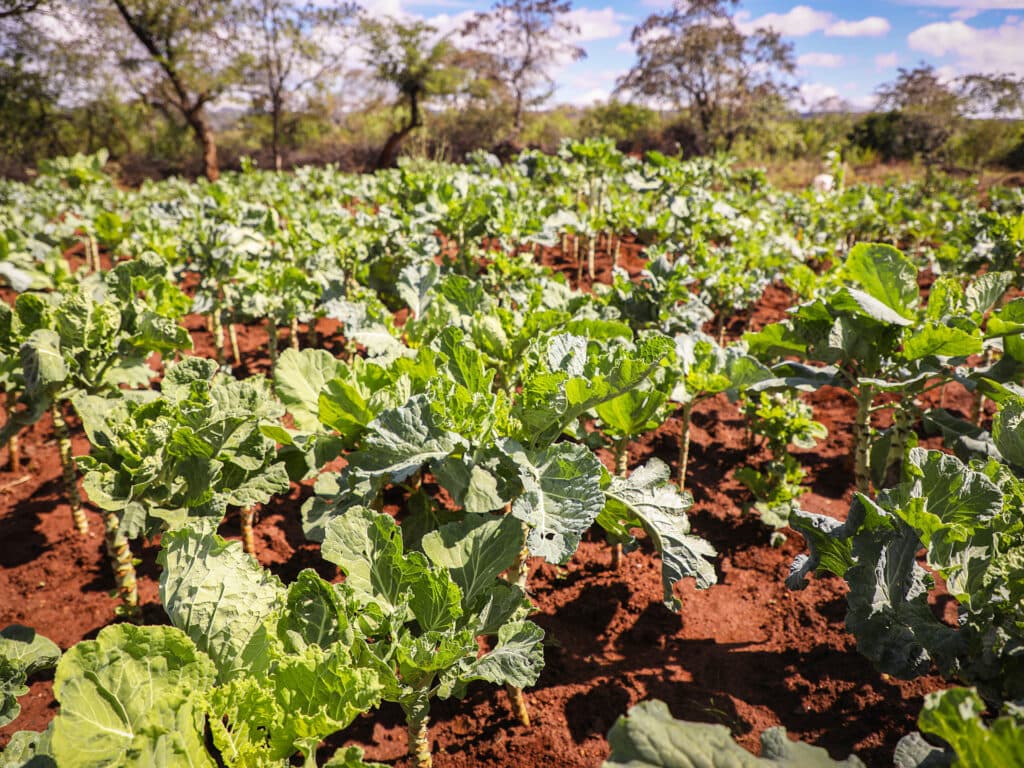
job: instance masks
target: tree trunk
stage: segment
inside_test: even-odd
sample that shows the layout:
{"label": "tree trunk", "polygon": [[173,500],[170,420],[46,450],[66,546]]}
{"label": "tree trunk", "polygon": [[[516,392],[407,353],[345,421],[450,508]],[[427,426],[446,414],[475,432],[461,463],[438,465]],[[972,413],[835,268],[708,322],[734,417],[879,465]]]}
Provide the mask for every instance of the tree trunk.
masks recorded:
{"label": "tree trunk", "polygon": [[376,168],[380,170],[395,167],[397,163],[398,151],[403,140],[416,128],[423,124],[419,112],[418,93],[414,92],[409,95],[410,118],[408,123],[390,136],[387,141],[378,158]]}
{"label": "tree trunk", "polygon": [[281,127],[280,129],[282,106],[280,98],[274,97],[272,107],[272,132],[271,145],[275,170],[279,172],[283,170],[283,159],[280,148],[280,141]]}
{"label": "tree trunk", "polygon": [[188,124],[201,151],[204,170],[204,174],[209,181],[216,181],[219,177],[219,167],[217,155],[216,137],[212,127],[209,123],[202,105],[186,112],[185,117]]}

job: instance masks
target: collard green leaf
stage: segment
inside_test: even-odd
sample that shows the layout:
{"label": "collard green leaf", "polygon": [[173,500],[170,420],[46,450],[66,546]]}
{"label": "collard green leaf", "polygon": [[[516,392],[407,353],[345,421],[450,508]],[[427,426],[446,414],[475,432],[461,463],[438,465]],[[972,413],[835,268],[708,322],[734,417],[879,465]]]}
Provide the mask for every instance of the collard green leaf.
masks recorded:
{"label": "collard green leaf", "polygon": [[497,684],[504,684],[524,688],[535,684],[544,666],[544,660],[542,644],[544,633],[540,627],[529,621],[519,621],[503,625],[498,632],[498,641],[493,649],[476,660],[462,680],[473,679],[481,679]]}
{"label": "collard green leaf", "polygon": [[717,577],[711,560],[716,554],[710,543],[689,533],[690,525],[685,513],[692,502],[688,496],[682,495],[670,480],[671,471],[668,465],[656,458],[635,470],[629,478],[614,477],[605,492],[606,498],[605,508],[598,519],[599,524],[621,540],[632,540],[629,529],[635,527],[643,528],[652,539],[662,559],[662,576],[665,606],[672,610],[679,610],[680,604],[673,594],[673,585],[685,577],[695,577],[698,588],[705,589],[716,583]]}
{"label": "collard green leaf", "polygon": [[218,536],[206,535],[187,529],[164,534],[159,561],[163,568],[160,579],[161,602],[174,625],[188,634],[200,649],[214,661],[219,681],[227,681],[241,674],[256,672],[271,661],[267,651],[270,643],[265,621],[281,609],[285,599],[285,591],[279,580],[261,567],[251,556],[244,553],[239,542],[228,542]]}
{"label": "collard green leaf", "polygon": [[954,688],[926,695],[923,709],[919,717],[919,727],[923,732],[937,736],[949,744],[956,757],[956,765],[980,768],[984,766],[1024,765],[1024,720],[1010,715],[999,717],[987,724],[981,716],[987,706],[973,688]]}
{"label": "collard green leaf", "polygon": [[102,629],[96,640],[82,641],[67,652],[57,667],[53,692],[62,707],[53,724],[51,752],[58,765],[88,768],[116,765],[128,768],[159,765],[186,765],[212,768],[215,764],[204,747],[202,698],[213,685],[216,671],[208,658],[178,628],[158,626],[138,627],[128,624],[119,624]]}
{"label": "collard green leaf", "polygon": [[844,276],[860,285],[866,293],[898,314],[909,319],[913,314],[919,295],[916,268],[900,251],[890,245],[857,243],[851,250],[843,268]]}
{"label": "collard green leaf", "polygon": [[0,631],[0,726],[6,725],[16,719],[20,712],[20,706],[17,701],[18,697],[25,695],[28,691],[26,684],[27,678],[40,670],[52,667],[56,664],[60,656],[60,649],[51,641],[27,627],[19,625],[11,625]]}
{"label": "collard green leaf", "polygon": [[916,360],[932,355],[940,357],[963,357],[982,352],[983,344],[979,333],[971,333],[960,328],[930,323],[925,323],[908,331],[903,348],[904,356],[909,360]]}
{"label": "collard green leaf", "polygon": [[464,605],[469,609],[476,604],[478,598],[489,590],[500,573],[511,567],[522,546],[523,538],[521,523],[509,516],[494,518],[467,515],[462,521],[449,523],[422,537],[422,548],[434,564],[447,569],[462,592]]}
{"label": "collard green leaf", "polygon": [[853,755],[843,761],[833,761],[824,749],[788,740],[784,728],[769,728],[762,736],[762,757],[756,757],[735,743],[728,728],[722,725],[688,722],[674,719],[665,704],[657,699],[635,705],[626,716],[620,717],[607,735],[612,752],[601,768],[692,768],[699,766],[724,768],[863,768],[863,763]]}
{"label": "collard green leaf", "polygon": [[576,550],[583,532],[593,523],[604,506],[604,496],[600,487],[602,469],[593,453],[584,446],[570,443],[559,443],[539,451],[527,451],[512,441],[505,441],[504,451],[517,464],[523,491],[513,502],[512,511],[514,516],[528,525],[527,546],[532,555],[540,556],[553,563],[564,563]]}
{"label": "collard green leaf", "polygon": [[372,474],[388,475],[395,481],[403,481],[428,462],[445,457],[463,442],[458,435],[439,429],[436,425],[429,401],[423,394],[414,397],[401,407],[386,411],[371,423],[362,450],[350,456],[350,462],[353,467]]}
{"label": "collard green leaf", "polygon": [[279,398],[293,418],[297,429],[311,433],[320,430],[320,397],[327,383],[336,376],[341,363],[324,350],[307,349],[299,351],[289,348],[280,355],[274,369],[274,388]]}

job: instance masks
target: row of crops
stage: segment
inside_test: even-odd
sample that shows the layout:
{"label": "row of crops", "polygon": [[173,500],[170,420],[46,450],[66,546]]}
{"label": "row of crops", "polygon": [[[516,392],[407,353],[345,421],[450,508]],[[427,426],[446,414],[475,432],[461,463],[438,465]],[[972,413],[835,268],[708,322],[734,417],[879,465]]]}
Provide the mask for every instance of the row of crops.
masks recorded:
{"label": "row of crops", "polygon": [[[544,669],[543,631],[531,619],[528,558],[565,564],[591,529],[607,537],[611,570],[641,537],[654,543],[668,609],[686,612],[674,586],[684,578],[714,590],[716,551],[687,521],[690,416],[698,403],[723,394],[740,404],[751,439],[766,445],[771,460],[735,471],[749,492],[749,510],[780,539],[796,530],[807,542],[786,583],[799,590],[813,572],[830,573],[848,583],[846,627],[878,670],[907,680],[937,670],[955,686],[927,697],[918,726],[896,750],[899,766],[1024,764],[1024,302],[1024,192],[993,189],[982,199],[967,184],[852,186],[829,192],[778,192],[756,171],[734,171],[726,161],[625,157],[604,141],[565,144],[559,156],[526,153],[505,166],[482,154],[463,166],[417,163],[367,177],[310,167],[285,176],[248,169],[212,184],[171,180],[124,191],[101,171],[102,157],[54,160],[32,184],[0,182],[0,275],[8,287],[0,312],[0,375],[7,410],[1,435],[17,468],[19,432],[51,418],[75,527],[88,533],[84,504],[102,511],[106,548],[118,587],[122,620],[64,652],[33,630],[14,625],[0,633],[0,726],[15,720],[28,677],[53,665],[58,712],[45,732],[17,731],[0,757],[1,766],[191,765],[196,766],[363,766],[362,751],[351,746],[318,763],[320,742],[388,701],[402,708],[414,764],[430,766],[430,706],[482,683],[506,687],[517,719],[530,722],[529,690]],[[677,721],[653,700],[636,707],[612,728],[610,765],[686,766],[732,753],[738,765],[860,765],[766,731],[761,759],[734,745],[725,727]],[[803,393],[824,387],[842,390],[855,402],[850,512],[842,521],[800,510],[805,469],[793,453],[826,437]],[[315,487],[302,509],[302,530],[345,580],[326,580],[311,568],[286,584],[254,559],[253,515],[297,483]],[[159,536],[160,600],[172,626],[141,626],[133,547]],[[671,419],[680,422],[678,457],[630,466],[630,446]],[[794,299],[786,319],[743,334],[744,321],[769,286],[782,286]],[[264,326],[271,369],[254,373],[241,363],[238,327]],[[212,358],[194,356],[185,318],[199,314],[214,341]],[[939,589],[957,603],[956,624],[937,618],[927,600]],[[972,414],[944,409],[940,393],[959,388],[975,403]],[[640,248],[645,260],[641,274],[607,268]],[[216,533],[229,515],[240,519],[241,543]],[[541,265],[542,251],[562,254],[569,276]],[[88,437],[89,454],[73,456],[70,429]],[[919,441],[938,434],[946,449],[928,451]]]}

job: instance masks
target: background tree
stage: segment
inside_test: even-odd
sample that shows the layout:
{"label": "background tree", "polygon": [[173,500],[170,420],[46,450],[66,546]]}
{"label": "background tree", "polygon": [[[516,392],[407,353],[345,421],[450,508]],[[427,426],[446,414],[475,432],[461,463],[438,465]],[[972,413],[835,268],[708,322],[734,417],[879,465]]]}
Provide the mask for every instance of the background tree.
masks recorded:
{"label": "background tree", "polygon": [[892,145],[890,152],[891,156],[905,158],[920,156],[929,167],[935,162],[940,151],[952,136],[960,121],[962,101],[952,85],[942,81],[932,66],[923,64],[911,70],[900,68],[896,80],[879,87],[877,92],[879,109],[888,110]]}
{"label": "background tree", "polygon": [[473,40],[474,47],[487,52],[497,63],[497,74],[507,85],[513,100],[513,117],[512,142],[517,141],[522,131],[524,110],[542,104],[553,94],[555,85],[548,71],[560,60],[578,60],[585,57],[585,50],[569,41],[579,33],[579,27],[568,18],[571,7],[569,0],[499,0],[489,12],[479,12],[463,26],[462,35]]}
{"label": "background tree", "polygon": [[346,53],[350,23],[356,19],[361,6],[351,2],[326,5],[295,2],[291,0],[259,0],[248,7],[254,35],[253,43],[254,67],[252,82],[254,93],[262,103],[271,121],[271,149],[276,169],[281,170],[283,163],[281,143],[283,124],[290,98],[313,89],[339,70]]}
{"label": "background tree", "polygon": [[438,29],[424,22],[416,21],[405,23],[389,18],[384,20],[364,19],[362,26],[368,45],[368,59],[378,80],[396,87],[402,105],[407,113],[402,123],[389,136],[378,158],[377,168],[394,167],[403,140],[414,130],[423,125],[423,103],[429,97],[453,91],[461,78],[461,72],[450,63],[454,49],[446,38],[436,39]]}
{"label": "background tree", "polygon": [[637,61],[628,73],[617,81],[616,93],[645,98],[686,111],[693,136],[695,152],[705,153],[714,149],[730,149],[737,136],[757,121],[760,112],[778,110],[796,90],[789,80],[795,69],[792,45],[783,42],[777,31],[759,28],[748,35],[741,31],[729,11],[734,2],[727,0],[691,0],[676,3],[670,12],[653,14],[633,30],[631,39],[636,47]]}
{"label": "background tree", "polygon": [[201,150],[205,176],[214,181],[220,176],[215,133],[207,112],[207,106],[241,80],[252,57],[234,47],[241,38],[242,9],[228,0],[111,0],[117,12],[144,51],[142,55],[127,54],[121,61],[127,72],[142,72],[146,78],[144,89],[148,100],[164,112],[180,116],[190,128]]}

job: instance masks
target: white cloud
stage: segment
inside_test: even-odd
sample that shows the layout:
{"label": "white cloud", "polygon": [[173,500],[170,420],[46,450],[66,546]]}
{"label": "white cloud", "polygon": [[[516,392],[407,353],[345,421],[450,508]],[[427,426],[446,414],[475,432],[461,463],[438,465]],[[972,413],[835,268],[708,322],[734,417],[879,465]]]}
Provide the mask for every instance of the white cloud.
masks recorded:
{"label": "white cloud", "polygon": [[931,23],[908,34],[907,42],[911,49],[931,56],[952,58],[951,67],[960,73],[973,72],[1008,72],[1024,75],[1024,19],[1008,17],[1001,26],[990,28],[977,28],[960,21]]}
{"label": "white cloud", "polygon": [[624,29],[620,23],[623,17],[610,6],[602,9],[579,8],[569,11],[566,15],[567,20],[579,27],[581,33],[573,39],[579,42],[584,42],[617,37],[623,33]]}
{"label": "white cloud", "polygon": [[900,0],[905,5],[954,8],[979,12],[987,10],[1017,10],[1024,9],[1024,2],[1020,0]]}
{"label": "white cloud", "polygon": [[834,18],[831,13],[816,10],[807,6],[799,5],[784,13],[769,13],[750,21],[749,13],[741,11],[735,17],[737,23],[741,30],[748,33],[758,28],[770,27],[785,36],[799,37],[808,35],[823,30],[831,24]]}
{"label": "white cloud", "polygon": [[889,69],[897,67],[899,63],[899,55],[896,51],[887,53],[875,55],[874,62],[876,69],[881,70]]}
{"label": "white cloud", "polygon": [[886,18],[872,16],[856,21],[839,19],[832,13],[815,9],[804,5],[797,5],[785,13],[769,13],[752,20],[748,12],[741,11],[734,15],[740,30],[748,34],[758,28],[769,27],[788,37],[801,37],[822,31],[826,36],[843,37],[875,37],[887,34],[892,27]]}
{"label": "white cloud", "polygon": [[837,68],[843,65],[845,59],[840,55],[831,53],[817,52],[804,53],[797,58],[797,64],[802,67],[831,68]]}
{"label": "white cloud", "polygon": [[872,16],[856,21],[839,20],[825,29],[826,36],[841,37],[878,37],[886,35],[891,29],[891,25],[887,19],[876,16]]}
{"label": "white cloud", "polygon": [[972,8],[961,8],[951,13],[951,18],[955,20],[966,21],[978,15],[981,11],[980,9]]}

